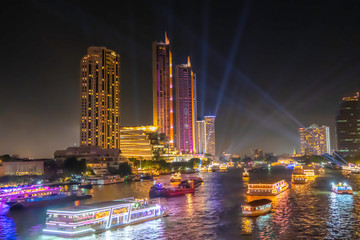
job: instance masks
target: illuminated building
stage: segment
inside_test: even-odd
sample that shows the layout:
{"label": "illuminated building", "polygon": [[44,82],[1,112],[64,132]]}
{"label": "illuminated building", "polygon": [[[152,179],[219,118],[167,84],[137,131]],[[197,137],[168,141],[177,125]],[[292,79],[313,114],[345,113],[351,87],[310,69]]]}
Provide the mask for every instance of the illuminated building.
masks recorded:
{"label": "illuminated building", "polygon": [[359,92],[355,95],[357,96],[343,98],[336,118],[336,123],[337,145],[337,149],[340,155],[344,157],[349,157],[347,156],[353,157],[357,153],[359,153],[360,149],[360,104],[359,97],[360,99]]}
{"label": "illuminated building", "polygon": [[253,151],[254,160],[255,159],[262,158],[264,156],[263,149],[255,148]]}
{"label": "illuminated building", "polygon": [[170,43],[165,32],[165,42],[153,42],[153,125],[159,127],[160,132],[165,134],[169,139],[170,144],[173,145],[174,140],[173,117],[173,99],[172,66],[172,55],[170,49]]}
{"label": "illuminated building", "polygon": [[81,123],[80,142],[81,146],[98,146],[104,149],[111,148],[120,148],[120,61],[120,55],[113,51],[104,47],[89,47],[87,55],[82,58],[81,63],[81,74],[80,78],[81,84]]}
{"label": "illuminated building", "polygon": [[324,125],[320,127],[318,125],[314,124],[307,128],[299,128],[300,142],[300,151],[302,155],[322,155],[326,153],[330,154],[330,140],[329,127]]}
{"label": "illuminated building", "polygon": [[216,117],[214,116],[205,116],[204,118],[206,131],[205,136],[206,139],[205,154],[209,154],[213,156],[215,156],[215,145],[216,141],[215,134],[215,121]]}
{"label": "illuminated building", "polygon": [[205,154],[206,140],[206,129],[205,120],[199,120],[197,121],[196,134],[196,138],[197,144],[196,142],[197,152],[199,154]]}
{"label": "illuminated building", "polygon": [[44,162],[42,161],[35,161],[29,160],[27,161],[16,161],[4,162],[3,161],[0,173],[1,172],[5,175],[19,175],[17,176],[26,175],[43,175],[44,173]]}
{"label": "illuminated building", "polygon": [[187,64],[176,65],[175,69],[176,95],[176,146],[179,151],[183,153],[196,153],[196,121],[197,117],[196,108],[196,76],[193,72],[190,61],[190,57],[189,56]]}

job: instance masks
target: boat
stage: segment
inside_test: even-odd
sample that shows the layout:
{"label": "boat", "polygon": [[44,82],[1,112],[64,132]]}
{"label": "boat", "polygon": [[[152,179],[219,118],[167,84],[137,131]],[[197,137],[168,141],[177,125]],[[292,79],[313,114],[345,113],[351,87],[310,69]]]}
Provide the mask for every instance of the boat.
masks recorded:
{"label": "boat", "polygon": [[88,178],[86,182],[86,184],[95,185],[106,185],[110,184],[121,183],[125,181],[125,178],[120,177],[120,175],[105,175],[107,176],[98,177]]}
{"label": "boat", "polygon": [[284,180],[283,180],[270,184],[265,184],[261,183],[257,184],[248,184],[248,189],[247,194],[253,196],[274,196],[279,194],[288,189],[288,183]]}
{"label": "boat", "polygon": [[181,182],[181,174],[182,173],[178,172],[173,174],[170,176],[170,182]]}
{"label": "boat", "polygon": [[227,170],[227,166],[223,164],[224,165],[220,165],[219,170],[221,172],[226,172]]}
{"label": "boat", "polygon": [[203,180],[201,177],[192,177],[186,180],[181,181],[178,186],[185,186],[190,187],[191,183],[192,180],[194,187],[195,188],[196,188],[200,186],[202,184]]}
{"label": "boat", "polygon": [[304,174],[292,174],[292,183],[295,184],[303,184],[308,183],[308,179],[306,175]]}
{"label": "boat", "polygon": [[345,182],[344,184],[340,182],[341,183],[336,184],[332,183],[332,191],[338,194],[353,194],[353,190],[351,186],[348,186]]}
{"label": "boat", "polygon": [[117,200],[81,205],[78,203],[71,207],[56,209],[51,209],[47,211],[46,227],[43,231],[44,234],[73,238],[107,230],[107,229],[135,224],[160,218],[166,216],[166,208],[154,200],[150,201],[146,200],[148,199],[136,200],[133,198],[126,198]]}
{"label": "boat", "polygon": [[319,174],[321,175],[325,174],[325,169],[321,167],[319,170]]}
{"label": "boat", "polygon": [[244,169],[243,176],[244,178],[248,178],[249,176],[249,171],[248,173],[247,169]]}
{"label": "boat", "polygon": [[165,197],[167,198],[172,197],[184,195],[190,193],[195,193],[194,182],[190,180],[185,180],[189,183],[188,184],[184,184],[172,187],[165,187],[160,183],[154,183],[154,184],[150,189],[149,194],[150,198]]}
{"label": "boat", "polygon": [[37,206],[41,206],[51,204],[55,204],[60,202],[69,201],[74,201],[80,199],[84,199],[93,197],[90,195],[86,195],[84,191],[79,191],[79,190],[68,192],[63,190],[63,187],[54,187],[39,185],[32,185],[34,186],[22,187],[18,188],[6,189],[0,191],[0,206],[4,208],[10,208],[8,209],[17,208],[30,207]]}
{"label": "boat", "polygon": [[242,214],[245,216],[253,217],[263,215],[267,213],[271,210],[272,206],[272,201],[268,199],[259,199],[247,203],[247,204],[241,206],[242,210]]}

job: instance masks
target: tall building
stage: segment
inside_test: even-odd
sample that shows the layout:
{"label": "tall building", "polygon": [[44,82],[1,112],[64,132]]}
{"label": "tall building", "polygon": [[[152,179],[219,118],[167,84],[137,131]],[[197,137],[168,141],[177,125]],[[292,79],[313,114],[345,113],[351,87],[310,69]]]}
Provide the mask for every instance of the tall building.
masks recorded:
{"label": "tall building", "polygon": [[81,146],[98,146],[104,149],[111,148],[120,148],[120,55],[114,51],[103,47],[93,47],[88,47],[87,55],[82,58],[81,63],[80,75],[81,87],[81,127],[80,140]]}
{"label": "tall building", "polygon": [[206,141],[205,152],[206,154],[210,154],[213,156],[215,156],[215,142],[216,144],[215,137],[215,121],[216,117],[214,116],[206,116],[204,117],[205,125],[205,131],[206,131],[205,135]]}
{"label": "tall building", "polygon": [[300,151],[302,155],[322,155],[326,153],[330,154],[331,153],[330,146],[330,140],[329,127],[324,125],[320,127],[315,124],[313,124],[307,128],[299,128],[300,142]]}
{"label": "tall building", "polygon": [[205,120],[199,120],[197,121],[196,134],[196,138],[197,144],[196,142],[197,152],[199,154],[205,154],[206,144],[206,129]]}
{"label": "tall building", "polygon": [[337,149],[340,155],[344,157],[353,157],[355,154],[360,152],[360,104],[359,97],[360,99],[359,92],[355,96],[351,97],[343,97],[336,119],[337,146]]}
{"label": "tall building", "polygon": [[179,151],[183,153],[196,153],[196,121],[197,117],[196,108],[196,77],[192,70],[189,56],[187,64],[176,65],[175,69],[176,97],[176,146]]}
{"label": "tall building", "polygon": [[173,145],[174,141],[173,116],[173,94],[172,71],[172,55],[170,49],[170,43],[165,32],[165,42],[153,42],[153,109],[153,125],[159,127],[161,133],[165,133],[168,138],[171,145]]}

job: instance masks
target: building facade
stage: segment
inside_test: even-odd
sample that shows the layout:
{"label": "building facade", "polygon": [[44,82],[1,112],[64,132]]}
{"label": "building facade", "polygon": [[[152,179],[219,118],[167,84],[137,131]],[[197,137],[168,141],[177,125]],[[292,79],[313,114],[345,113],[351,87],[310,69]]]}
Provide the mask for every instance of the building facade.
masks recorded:
{"label": "building facade", "polygon": [[81,63],[80,75],[81,87],[81,121],[80,146],[98,146],[104,149],[113,148],[120,148],[120,61],[120,55],[114,51],[103,47],[89,47],[87,51],[87,55],[82,58]]}
{"label": "building facade", "polygon": [[4,175],[14,175],[18,176],[31,175],[43,175],[44,173],[44,162],[42,161],[34,161],[30,160],[28,161],[17,161],[3,162],[2,165]]}
{"label": "building facade", "polygon": [[169,139],[170,144],[173,145],[174,143],[173,110],[173,96],[172,55],[170,49],[170,43],[165,32],[165,42],[153,42],[152,50],[153,52],[153,125],[159,127],[160,132],[165,134]]}
{"label": "building facade", "polygon": [[176,65],[175,68],[176,110],[176,146],[178,150],[182,153],[196,153],[196,121],[197,117],[196,108],[196,77],[192,70],[189,56],[187,64]]}
{"label": "building facade", "polygon": [[340,105],[336,119],[336,124],[337,146],[337,150],[340,155],[344,157],[353,157],[360,152],[360,104],[359,97],[360,99],[359,92],[355,96],[351,97],[344,97]]}
{"label": "building facade", "polygon": [[329,127],[324,125],[320,127],[315,124],[313,124],[307,128],[299,128],[300,142],[300,151],[301,155],[322,155],[326,153],[330,154],[331,153],[330,146],[330,140]]}
{"label": "building facade", "polygon": [[215,121],[216,117],[214,116],[206,116],[204,117],[206,132],[205,136],[206,140],[205,150],[205,154],[209,154],[213,156],[215,156],[216,152],[215,150],[216,144],[215,125]]}
{"label": "building facade", "polygon": [[199,120],[197,121],[196,134],[196,139],[197,143],[196,145],[197,149],[197,153],[200,154],[205,154],[206,144],[206,129],[205,120]]}

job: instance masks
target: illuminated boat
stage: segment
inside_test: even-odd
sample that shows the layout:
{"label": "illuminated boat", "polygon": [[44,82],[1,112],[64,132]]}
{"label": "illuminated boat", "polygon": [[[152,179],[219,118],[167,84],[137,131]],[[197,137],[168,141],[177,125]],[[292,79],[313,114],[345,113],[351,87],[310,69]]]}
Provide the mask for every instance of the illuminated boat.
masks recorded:
{"label": "illuminated boat", "polygon": [[179,184],[178,186],[170,187],[165,187],[160,183],[154,184],[150,189],[149,194],[150,198],[163,197],[168,197],[166,198],[184,195],[190,193],[195,193],[194,182],[190,180],[186,180],[187,184]]}
{"label": "illuminated boat", "polygon": [[337,184],[332,183],[332,191],[338,194],[353,194],[353,190],[351,186],[348,186],[346,183],[342,184],[341,182]]}
{"label": "illuminated boat", "polygon": [[223,164],[224,165],[220,165],[219,167],[219,171],[222,172],[226,172],[227,170],[227,166]]}
{"label": "illuminated boat", "polygon": [[319,170],[319,174],[321,174],[321,175],[325,174],[325,169],[321,167]]}
{"label": "illuminated boat", "polygon": [[257,184],[248,184],[248,189],[247,194],[251,196],[272,196],[277,195],[284,191],[288,189],[288,183],[284,180],[282,180],[272,184],[265,184],[261,183]]}
{"label": "illuminated boat", "polygon": [[57,235],[59,236],[72,238],[83,235],[87,235],[93,233],[116,227],[120,227],[143,222],[163,217],[166,215],[166,211],[164,207],[155,201],[141,200],[134,200],[134,198],[128,198],[112,201],[101,202],[58,209],[48,210],[47,213],[46,227],[43,231],[44,234]]}
{"label": "illuminated boat", "polygon": [[0,203],[3,208],[7,206],[11,208],[20,207],[28,207],[45,205],[50,204],[55,204],[61,202],[68,201],[72,201],[80,199],[91,198],[91,195],[87,195],[82,191],[77,191],[67,192],[63,191],[63,187],[54,187],[38,185],[32,185],[34,186],[22,187],[18,188],[6,189],[0,191]]}
{"label": "illuminated boat", "polygon": [[170,182],[181,182],[181,174],[182,173],[178,172],[173,174],[170,176]]}
{"label": "illuminated boat", "polygon": [[249,176],[249,171],[248,173],[247,169],[244,169],[243,176],[244,178],[248,178]]}
{"label": "illuminated boat", "polygon": [[308,183],[308,179],[306,175],[304,174],[292,174],[292,183],[295,184],[303,184]]}
{"label": "illuminated boat", "polygon": [[120,175],[105,175],[107,176],[91,178],[87,179],[87,184],[96,185],[106,185],[111,184],[120,183],[125,181],[125,179],[120,177]]}
{"label": "illuminated boat", "polygon": [[271,210],[272,206],[272,201],[268,199],[258,199],[260,200],[255,200],[247,203],[247,204],[241,206],[242,208],[242,214],[245,216],[253,217],[263,215],[267,213]]}

